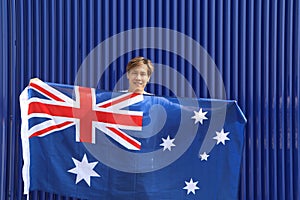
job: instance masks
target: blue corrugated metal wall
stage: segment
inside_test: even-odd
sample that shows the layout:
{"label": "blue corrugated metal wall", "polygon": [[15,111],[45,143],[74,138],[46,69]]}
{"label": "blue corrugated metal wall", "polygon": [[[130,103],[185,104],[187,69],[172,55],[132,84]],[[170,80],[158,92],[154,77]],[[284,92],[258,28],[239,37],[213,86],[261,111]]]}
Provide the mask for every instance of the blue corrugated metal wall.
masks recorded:
{"label": "blue corrugated metal wall", "polygon": [[[110,37],[131,29],[146,27],[159,27],[177,31],[195,40],[209,53],[220,71],[225,86],[226,98],[237,100],[248,120],[245,133],[246,137],[240,185],[240,199],[250,200],[267,199],[300,199],[300,186],[299,169],[300,165],[299,138],[300,113],[299,108],[300,82],[300,4],[298,0],[283,1],[219,0],[186,1],[182,0],[148,1],[135,0],[125,1],[75,1],[71,0],[57,1],[8,1],[0,1],[0,13],[1,19],[0,36],[1,85],[0,89],[1,105],[0,118],[1,122],[0,183],[0,199],[24,199],[21,176],[22,156],[20,137],[20,114],[18,97],[31,78],[38,77],[44,81],[71,84],[75,82],[77,71],[89,52],[99,44]],[[200,97],[210,97],[204,81],[183,58],[178,56],[173,52],[149,48],[127,52],[112,63],[97,86],[109,90],[114,89],[116,83],[123,73],[127,62],[132,56],[142,55],[151,59],[156,63],[171,66],[185,76],[195,89],[196,95]],[[57,195],[40,192],[31,192],[30,199],[67,199]],[[147,90],[158,95],[173,95],[167,88],[152,83]],[[160,77],[176,87],[182,96],[191,95],[181,91],[180,83],[173,81],[171,72],[164,77]],[[220,83],[215,82],[216,75],[206,74],[210,83],[215,84],[216,92]],[[113,55],[117,50],[108,47],[107,57]],[[178,44],[178,48],[186,48],[182,41],[169,41]],[[137,39],[140,43],[152,37],[148,35]],[[126,41],[121,41],[115,48],[127,45]],[[216,96],[225,97],[217,92]],[[186,49],[187,54],[194,53]]]}

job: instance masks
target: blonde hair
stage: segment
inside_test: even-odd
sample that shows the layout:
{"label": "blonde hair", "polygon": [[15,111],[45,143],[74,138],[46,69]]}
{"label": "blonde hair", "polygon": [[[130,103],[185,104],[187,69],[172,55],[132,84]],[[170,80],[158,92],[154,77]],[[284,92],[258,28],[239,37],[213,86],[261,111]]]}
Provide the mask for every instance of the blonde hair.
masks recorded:
{"label": "blonde hair", "polygon": [[148,74],[149,78],[152,74],[154,70],[153,64],[152,64],[151,60],[148,59],[143,57],[136,57],[132,59],[128,62],[126,69],[126,72],[128,72],[133,68],[142,64],[146,64],[148,68],[147,73],[148,71]]}

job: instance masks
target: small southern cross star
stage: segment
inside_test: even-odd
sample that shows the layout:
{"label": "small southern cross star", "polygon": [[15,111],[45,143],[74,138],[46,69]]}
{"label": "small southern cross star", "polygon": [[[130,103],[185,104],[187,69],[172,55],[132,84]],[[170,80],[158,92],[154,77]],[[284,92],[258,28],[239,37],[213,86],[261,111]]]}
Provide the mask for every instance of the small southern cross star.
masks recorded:
{"label": "small southern cross star", "polygon": [[208,119],[205,115],[207,114],[207,112],[203,112],[201,107],[200,110],[198,112],[194,111],[194,115],[195,114],[191,119],[195,119],[195,125],[197,122],[201,122],[199,123],[203,124],[203,120]]}
{"label": "small southern cross star", "polygon": [[220,142],[224,145],[225,145],[225,141],[227,140],[231,140],[226,136],[231,132],[224,132],[224,129],[222,129],[221,132],[216,132],[217,135],[212,139],[216,139],[217,140],[217,144],[221,143]]}
{"label": "small southern cross star", "polygon": [[205,160],[206,162],[209,156],[205,151],[203,154],[200,154],[201,160],[201,161]]}

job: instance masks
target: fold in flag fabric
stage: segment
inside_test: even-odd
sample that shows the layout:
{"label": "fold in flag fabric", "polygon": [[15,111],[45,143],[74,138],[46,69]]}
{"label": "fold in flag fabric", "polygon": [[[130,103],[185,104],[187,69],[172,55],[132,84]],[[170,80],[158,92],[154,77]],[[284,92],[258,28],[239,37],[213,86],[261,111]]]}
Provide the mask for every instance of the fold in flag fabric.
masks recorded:
{"label": "fold in flag fabric", "polygon": [[133,93],[111,92],[76,86],[51,83],[46,83],[38,79],[32,79],[20,96],[22,123],[21,133],[24,165],[23,170],[24,193],[29,195],[29,191],[38,190],[66,196],[84,199],[111,200],[109,199],[133,200],[206,199],[238,199],[239,179],[244,140],[244,128],[246,119],[235,101],[227,100],[150,96]]}

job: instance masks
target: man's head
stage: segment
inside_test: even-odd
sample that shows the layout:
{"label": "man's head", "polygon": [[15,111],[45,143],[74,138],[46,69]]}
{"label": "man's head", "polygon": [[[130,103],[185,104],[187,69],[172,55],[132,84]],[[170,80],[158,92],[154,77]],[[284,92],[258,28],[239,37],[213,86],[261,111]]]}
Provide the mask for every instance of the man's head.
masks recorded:
{"label": "man's head", "polygon": [[154,70],[154,68],[150,60],[143,57],[136,57],[129,61],[126,68],[127,74],[127,78],[129,81],[129,87],[128,91],[131,92],[140,93],[144,93],[144,90]]}

